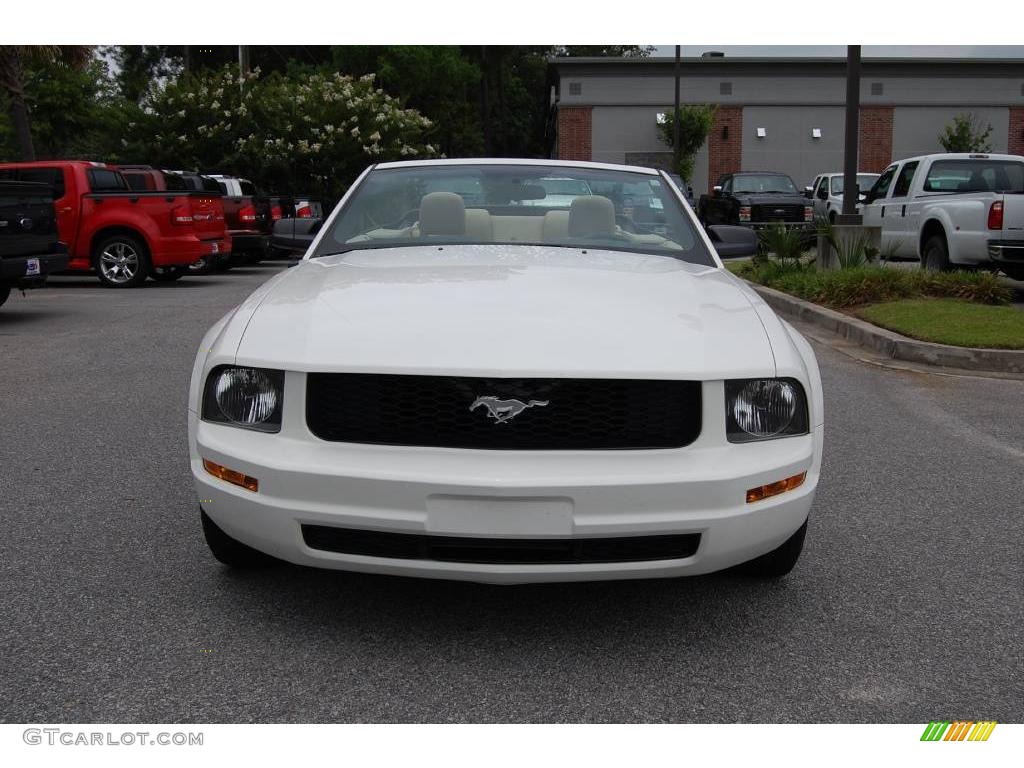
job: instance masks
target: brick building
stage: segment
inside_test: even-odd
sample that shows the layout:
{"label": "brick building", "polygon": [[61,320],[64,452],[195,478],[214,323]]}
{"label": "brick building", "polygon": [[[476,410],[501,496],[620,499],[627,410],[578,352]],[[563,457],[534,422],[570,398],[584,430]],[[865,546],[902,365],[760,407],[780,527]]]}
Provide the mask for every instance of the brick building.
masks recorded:
{"label": "brick building", "polygon": [[[680,98],[683,104],[705,103],[718,105],[713,128],[697,157],[692,184],[696,194],[707,190],[721,174],[739,170],[775,170],[787,173],[802,187],[820,172],[842,170],[845,116],[845,59],[715,58],[682,60]],[[859,154],[861,171],[880,171],[894,159],[943,150],[937,140],[945,125],[958,113],[969,113],[991,128],[992,151],[1024,154],[1024,59],[866,59],[862,62]],[[552,60],[557,114],[554,155],[561,158],[667,167],[672,151],[658,137],[658,113],[671,113],[674,95],[674,58],[621,59],[609,58],[563,58]]]}

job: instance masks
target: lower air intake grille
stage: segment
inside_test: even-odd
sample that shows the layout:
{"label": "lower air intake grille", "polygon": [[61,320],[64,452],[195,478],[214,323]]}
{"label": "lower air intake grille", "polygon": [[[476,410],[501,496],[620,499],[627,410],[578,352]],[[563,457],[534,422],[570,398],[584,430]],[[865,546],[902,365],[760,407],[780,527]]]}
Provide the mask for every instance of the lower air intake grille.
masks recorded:
{"label": "lower air intake grille", "polygon": [[385,532],[311,525],[302,525],[304,542],[312,549],[345,554],[397,559],[484,564],[566,564],[632,562],[682,559],[692,556],[697,550],[701,537],[700,533],[613,538],[529,539],[498,539],[439,536]]}

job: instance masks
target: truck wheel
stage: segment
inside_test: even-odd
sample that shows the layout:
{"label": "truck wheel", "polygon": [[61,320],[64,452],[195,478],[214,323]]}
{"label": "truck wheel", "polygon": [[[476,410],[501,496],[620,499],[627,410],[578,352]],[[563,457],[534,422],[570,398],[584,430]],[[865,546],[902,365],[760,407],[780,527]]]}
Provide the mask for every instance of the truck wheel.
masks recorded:
{"label": "truck wheel", "polygon": [[735,567],[734,572],[751,577],[765,579],[772,579],[784,576],[790,572],[796,564],[801,555],[808,524],[806,520],[803,525],[788,539],[776,549],[752,560]]}
{"label": "truck wheel", "polygon": [[95,248],[94,265],[101,283],[108,287],[121,288],[137,287],[145,281],[150,271],[149,264],[149,256],[143,244],[134,235],[118,234],[104,238]]}
{"label": "truck wheel", "polygon": [[150,275],[155,281],[162,282],[169,282],[174,281],[184,276],[187,268],[180,266],[170,266],[166,267],[154,267]]}
{"label": "truck wheel", "polygon": [[11,288],[9,286],[5,285],[0,287],[0,307],[6,302],[9,297]]}
{"label": "truck wheel", "polygon": [[943,235],[934,235],[926,241],[924,248],[921,262],[922,268],[931,271],[945,272],[951,269],[946,241]]}
{"label": "truck wheel", "polygon": [[212,519],[201,509],[201,519],[205,539],[210,550],[214,557],[222,563],[234,568],[245,569],[255,569],[281,564],[280,560],[252,548],[236,540],[228,535],[214,523]]}

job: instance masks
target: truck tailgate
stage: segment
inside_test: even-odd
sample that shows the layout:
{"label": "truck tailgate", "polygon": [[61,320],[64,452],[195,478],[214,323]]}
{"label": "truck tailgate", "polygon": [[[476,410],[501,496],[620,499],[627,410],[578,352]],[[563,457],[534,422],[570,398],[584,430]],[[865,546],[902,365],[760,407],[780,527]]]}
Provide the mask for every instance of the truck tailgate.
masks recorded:
{"label": "truck tailgate", "polygon": [[0,184],[0,258],[20,257],[51,253],[56,247],[58,237],[51,188],[41,184],[12,182]]}
{"label": "truck tailgate", "polygon": [[1015,239],[1020,238],[1024,239],[1024,193],[1017,193],[1015,194],[1006,194],[1003,198],[1004,207],[1003,214],[1003,229],[1007,236]]}
{"label": "truck tailgate", "polygon": [[224,212],[224,205],[220,196],[196,192],[190,195],[190,201],[195,232],[200,239],[206,240],[223,238],[226,233],[226,226]]}

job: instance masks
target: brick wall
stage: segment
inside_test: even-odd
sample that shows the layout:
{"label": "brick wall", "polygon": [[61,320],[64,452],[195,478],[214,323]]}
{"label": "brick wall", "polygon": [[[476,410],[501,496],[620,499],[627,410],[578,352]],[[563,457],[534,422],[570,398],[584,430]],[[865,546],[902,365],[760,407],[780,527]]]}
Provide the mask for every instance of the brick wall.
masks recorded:
{"label": "brick wall", "polygon": [[859,118],[859,158],[858,171],[881,173],[892,161],[893,117],[894,108],[890,106],[861,106]]}
{"label": "brick wall", "polygon": [[558,140],[557,155],[558,159],[590,161],[592,157],[592,107],[569,107],[563,106],[558,109]]}
{"label": "brick wall", "polygon": [[1024,155],[1024,107],[1010,107],[1009,114],[1008,153],[1016,155]]}
{"label": "brick wall", "polygon": [[709,158],[708,181],[708,193],[717,182],[721,175],[740,171],[742,162],[743,106],[730,106],[718,105],[708,140]]}

